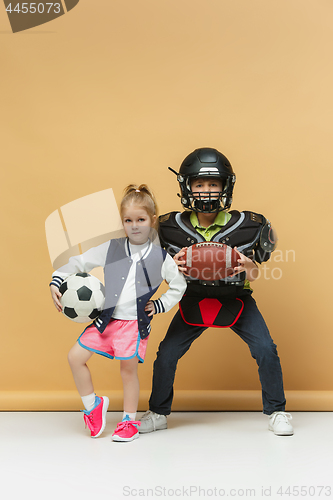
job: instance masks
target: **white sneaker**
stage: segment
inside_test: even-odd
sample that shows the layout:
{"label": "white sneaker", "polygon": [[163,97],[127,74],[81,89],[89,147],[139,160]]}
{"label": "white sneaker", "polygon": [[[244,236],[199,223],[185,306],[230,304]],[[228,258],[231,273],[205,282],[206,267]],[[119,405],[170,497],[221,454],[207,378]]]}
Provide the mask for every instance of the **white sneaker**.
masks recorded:
{"label": "white sneaker", "polygon": [[292,419],[292,414],[281,411],[276,411],[269,416],[269,430],[273,431],[275,435],[286,436],[293,435],[294,431],[292,426],[289,421]]}
{"label": "white sneaker", "polygon": [[167,429],[167,416],[158,414],[150,410],[146,411],[140,419],[141,425],[139,428],[139,433],[147,433],[152,432],[158,430]]}

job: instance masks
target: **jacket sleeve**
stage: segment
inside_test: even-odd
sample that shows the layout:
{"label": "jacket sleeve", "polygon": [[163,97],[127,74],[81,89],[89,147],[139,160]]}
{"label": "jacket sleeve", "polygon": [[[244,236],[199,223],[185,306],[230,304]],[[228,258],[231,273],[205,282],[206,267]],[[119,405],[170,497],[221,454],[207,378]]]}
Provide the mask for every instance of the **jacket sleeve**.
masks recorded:
{"label": "jacket sleeve", "polygon": [[184,276],[178,269],[178,267],[172,258],[169,254],[167,254],[161,269],[161,274],[163,279],[165,279],[169,286],[168,290],[158,299],[153,301],[155,306],[155,314],[169,311],[170,309],[180,301],[186,289],[186,281]]}
{"label": "jacket sleeve", "polygon": [[70,258],[68,263],[57,270],[52,274],[52,280],[50,285],[54,285],[59,288],[62,282],[69,276],[76,273],[81,272],[88,272],[95,268],[100,266],[104,267],[108,250],[111,241],[109,241],[96,247],[92,248],[80,255],[76,256]]}

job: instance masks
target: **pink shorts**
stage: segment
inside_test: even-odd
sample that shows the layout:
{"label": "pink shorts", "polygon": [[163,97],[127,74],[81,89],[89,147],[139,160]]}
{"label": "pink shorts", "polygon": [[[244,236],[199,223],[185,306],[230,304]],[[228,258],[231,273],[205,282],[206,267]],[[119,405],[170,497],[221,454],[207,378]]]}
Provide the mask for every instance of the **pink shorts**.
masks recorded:
{"label": "pink shorts", "polygon": [[109,358],[122,360],[131,359],[137,356],[140,362],[143,363],[145,357],[148,339],[149,337],[141,339],[138,328],[138,324],[137,320],[125,320],[111,319],[103,333],[100,333],[97,328],[93,325],[87,327],[78,339],[78,343],[84,348]]}

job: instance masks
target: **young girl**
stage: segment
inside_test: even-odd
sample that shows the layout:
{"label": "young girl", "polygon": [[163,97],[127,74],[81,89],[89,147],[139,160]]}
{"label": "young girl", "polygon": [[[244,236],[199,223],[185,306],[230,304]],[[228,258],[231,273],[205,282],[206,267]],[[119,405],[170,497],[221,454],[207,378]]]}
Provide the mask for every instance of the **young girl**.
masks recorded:
{"label": "young girl", "polygon": [[[137,372],[138,361],[143,364],[150,330],[150,322],[154,314],[168,311],[181,299],[186,287],[186,282],[173,259],[160,246],[151,242],[157,220],[157,208],[153,194],[146,185],[130,185],[126,188],[120,207],[120,212],[127,238],[115,239],[91,249],[81,255],[70,258],[69,263],[53,273],[50,286],[52,298],[58,311],[61,311],[59,286],[66,277],[77,272],[88,272],[95,267],[104,266],[106,304],[101,314],[92,325],[87,327],[69,353],[68,357],[74,380],[84,406],[84,420],[91,432],[91,437],[99,437],[104,430],[109,402],[107,397],[99,397],[95,395],[90,372],[86,364],[94,352],[112,359],[119,359],[124,393],[123,420],[118,425],[112,436],[113,441],[130,441],[139,437],[138,428],[139,423],[135,420],[139,397],[139,382]],[[168,283],[169,288],[158,300],[150,300],[163,280]]]}

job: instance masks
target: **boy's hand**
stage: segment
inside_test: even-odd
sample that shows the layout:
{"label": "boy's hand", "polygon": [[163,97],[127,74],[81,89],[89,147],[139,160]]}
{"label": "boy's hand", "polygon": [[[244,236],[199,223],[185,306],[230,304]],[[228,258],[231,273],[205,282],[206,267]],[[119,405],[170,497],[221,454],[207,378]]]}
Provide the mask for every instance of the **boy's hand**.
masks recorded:
{"label": "boy's hand", "polygon": [[62,295],[59,291],[58,287],[57,287],[54,285],[50,285],[50,288],[52,299],[57,310],[60,312],[62,311],[62,307],[60,302],[59,300]]}
{"label": "boy's hand", "polygon": [[153,301],[148,301],[145,307],[145,311],[147,312],[148,311],[152,311],[147,315],[149,316],[153,316],[154,313],[155,315],[155,307]]}
{"label": "boy's hand", "polygon": [[255,262],[238,251],[237,247],[233,247],[237,253],[239,257],[238,262],[238,266],[234,268],[234,273],[228,277],[232,277],[242,272],[246,272],[246,279],[251,282],[258,278],[259,272],[259,270]]}
{"label": "boy's hand", "polygon": [[183,266],[186,264],[186,260],[182,259],[182,256],[184,256],[186,247],[183,247],[173,258],[178,267],[179,271],[183,273],[184,275],[188,276],[190,275],[186,272],[187,270],[187,268]]}

